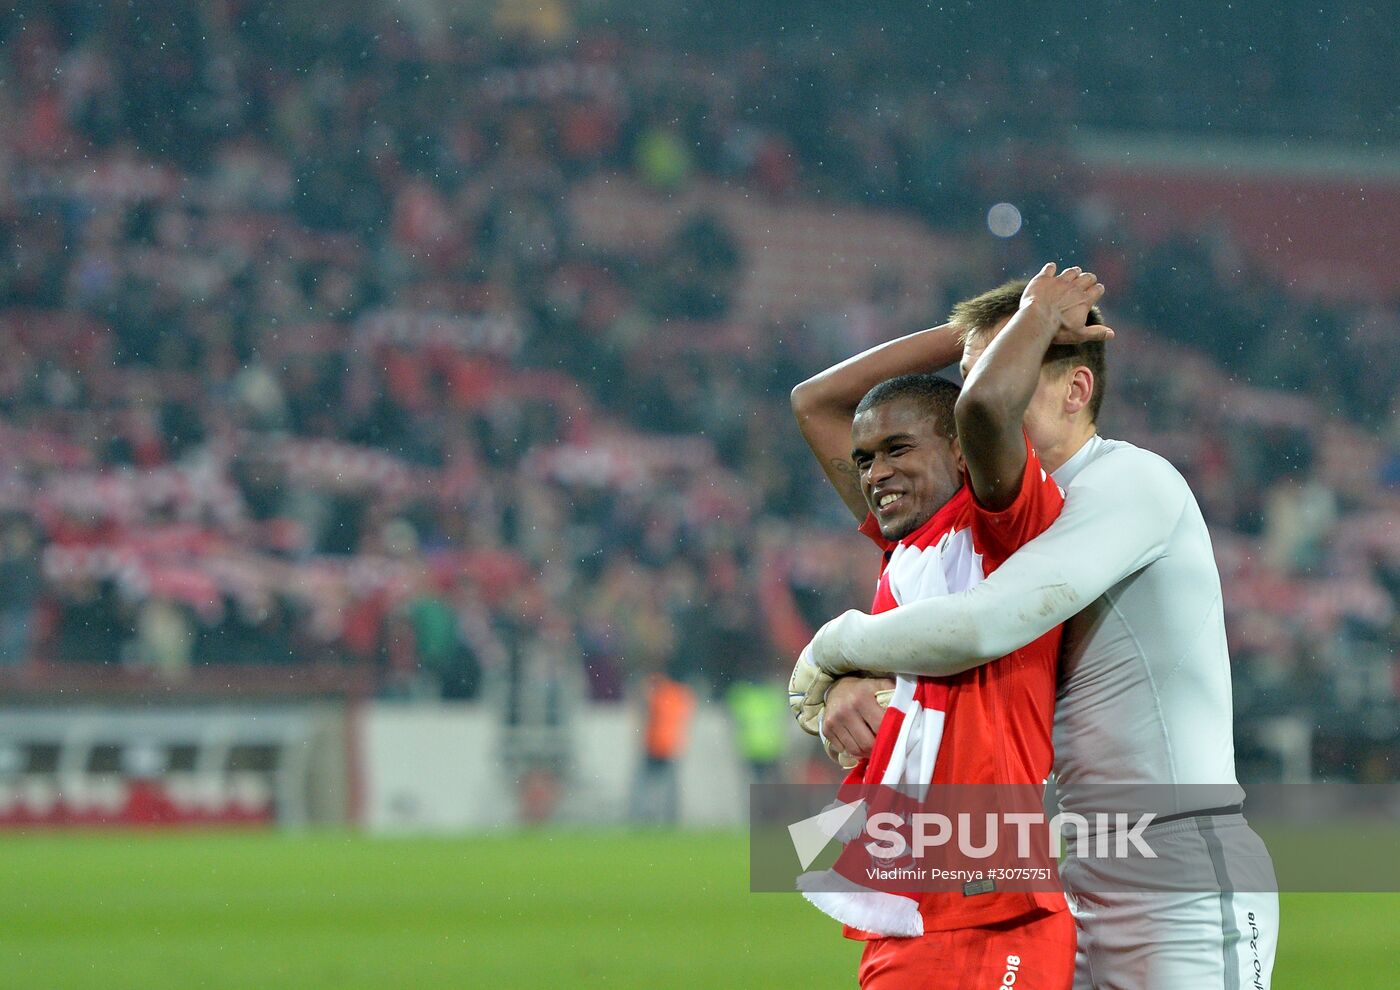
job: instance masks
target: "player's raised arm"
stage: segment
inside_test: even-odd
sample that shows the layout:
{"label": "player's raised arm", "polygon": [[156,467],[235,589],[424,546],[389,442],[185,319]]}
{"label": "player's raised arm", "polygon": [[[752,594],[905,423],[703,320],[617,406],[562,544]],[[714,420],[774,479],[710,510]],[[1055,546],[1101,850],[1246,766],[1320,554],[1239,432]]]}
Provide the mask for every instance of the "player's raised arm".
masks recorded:
{"label": "player's raised arm", "polygon": [[853,669],[946,677],[1012,652],[1065,621],[1127,577],[1161,557],[1190,500],[1189,490],[1177,470],[1157,455],[1136,449],[1102,458],[1085,468],[1070,486],[1063,512],[1050,528],[1012,556],[975,588],[963,593],[917,601],[875,616],[851,610],[821,627],[811,645],[813,664],[836,676]]}
{"label": "player's raised arm", "polygon": [[997,513],[1013,504],[1018,494],[1027,459],[1022,421],[1041,381],[1042,366],[1052,343],[1070,344],[1111,338],[1113,332],[1105,327],[1086,325],[1091,308],[1103,294],[1103,287],[1094,275],[1073,266],[1057,274],[1055,264],[1046,264],[1024,289],[1018,310],[983,350],[969,345],[962,364],[966,380],[956,406],[956,421],[970,484],[980,505]]}
{"label": "player's raised arm", "polygon": [[864,520],[869,510],[860,489],[859,475],[851,459],[851,427],[856,407],[870,389],[889,378],[912,372],[937,371],[957,361],[963,352],[956,332],[949,324],[907,335],[870,349],[836,365],[797,385],[791,393],[791,405],[801,432],[828,479],[857,520]]}

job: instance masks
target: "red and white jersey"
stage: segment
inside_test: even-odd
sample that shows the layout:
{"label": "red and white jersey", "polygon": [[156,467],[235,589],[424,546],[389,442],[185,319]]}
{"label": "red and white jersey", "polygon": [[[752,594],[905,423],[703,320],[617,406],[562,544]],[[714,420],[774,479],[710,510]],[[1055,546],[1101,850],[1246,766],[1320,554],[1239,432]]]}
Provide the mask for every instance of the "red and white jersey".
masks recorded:
{"label": "red and white jersey", "polygon": [[[1051,772],[1053,753],[1051,737],[1060,636],[1058,626],[1030,644],[999,659],[948,678],[898,676],[894,696],[879,728],[871,755],[851,772],[847,784],[916,788],[945,784],[1043,784]],[[963,592],[975,587],[1017,550],[1049,527],[1059,513],[1065,499],[1027,440],[1027,459],[1018,498],[1002,512],[981,508],[967,484],[918,530],[895,542],[884,540],[870,515],[860,529],[886,552],[871,612],[883,612],[919,600]],[[1060,893],[998,891],[975,896],[938,892],[902,895],[879,892],[807,893],[807,898],[828,914],[846,923],[848,937],[864,939],[995,924],[1041,909],[1061,910],[1066,906]]]}
{"label": "red and white jersey", "polygon": [[[879,731],[871,759],[852,771],[851,782],[889,785],[1040,783],[1049,776],[1053,754],[1050,736],[1061,629],[1056,627],[1034,642],[990,664],[945,679],[898,675],[894,698]],[[1027,457],[1020,490],[1013,504],[998,513],[980,507],[967,484],[920,528],[895,543],[882,538],[874,517],[869,515],[860,530],[886,552],[871,611],[877,614],[910,602],[967,591],[979,584],[1022,546],[1046,530],[1057,517],[1064,503],[1063,492],[1042,468],[1037,454],[1026,440]],[[948,724],[956,708],[960,723],[955,730]]]}

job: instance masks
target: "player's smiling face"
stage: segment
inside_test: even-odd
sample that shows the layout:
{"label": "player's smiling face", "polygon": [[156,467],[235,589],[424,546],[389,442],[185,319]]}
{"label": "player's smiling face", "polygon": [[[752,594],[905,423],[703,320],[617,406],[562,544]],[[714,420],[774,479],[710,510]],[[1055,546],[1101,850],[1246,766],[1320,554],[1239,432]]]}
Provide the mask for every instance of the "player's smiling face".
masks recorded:
{"label": "player's smiling face", "polygon": [[962,484],[961,463],[957,442],[941,434],[934,418],[919,400],[901,398],[877,405],[857,415],[852,423],[852,459],[858,471],[862,493],[885,539],[898,540],[920,528],[958,491]]}

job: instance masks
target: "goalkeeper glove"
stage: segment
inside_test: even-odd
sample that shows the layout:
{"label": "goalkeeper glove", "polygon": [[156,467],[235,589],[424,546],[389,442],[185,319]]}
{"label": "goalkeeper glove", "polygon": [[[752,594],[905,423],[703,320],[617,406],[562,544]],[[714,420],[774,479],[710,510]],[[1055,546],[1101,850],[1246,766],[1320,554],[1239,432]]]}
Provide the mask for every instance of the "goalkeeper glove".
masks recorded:
{"label": "goalkeeper glove", "polygon": [[800,654],[790,679],[788,688],[789,706],[802,729],[812,735],[820,735],[820,719],[824,706],[826,689],[833,683],[833,678],[815,665],[811,659],[810,643]]}

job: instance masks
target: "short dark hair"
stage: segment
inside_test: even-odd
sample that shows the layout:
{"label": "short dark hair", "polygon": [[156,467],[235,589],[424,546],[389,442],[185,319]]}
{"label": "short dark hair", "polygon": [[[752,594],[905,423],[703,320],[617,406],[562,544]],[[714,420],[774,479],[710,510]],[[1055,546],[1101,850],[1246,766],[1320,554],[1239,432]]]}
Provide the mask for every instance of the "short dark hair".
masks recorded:
{"label": "short dark hair", "polygon": [[[977,341],[998,323],[1014,315],[1020,307],[1020,300],[1028,280],[1021,279],[1011,281],[955,305],[948,321],[955,329],[961,342]],[[1106,365],[1106,350],[1103,341],[1092,341],[1074,345],[1052,345],[1047,351],[1043,363],[1056,366],[1059,371],[1082,365],[1091,371],[1094,381],[1089,407],[1091,420],[1097,423],[1108,380]],[[1087,325],[1103,325],[1101,310],[1091,307],[1087,321]]]}
{"label": "short dark hair", "polygon": [[856,407],[855,414],[858,415],[874,407],[894,401],[908,399],[921,403],[934,422],[937,432],[951,440],[957,436],[954,407],[961,388],[955,383],[934,373],[909,373],[885,380],[869,390]]}

